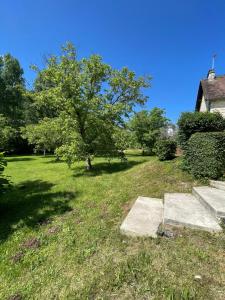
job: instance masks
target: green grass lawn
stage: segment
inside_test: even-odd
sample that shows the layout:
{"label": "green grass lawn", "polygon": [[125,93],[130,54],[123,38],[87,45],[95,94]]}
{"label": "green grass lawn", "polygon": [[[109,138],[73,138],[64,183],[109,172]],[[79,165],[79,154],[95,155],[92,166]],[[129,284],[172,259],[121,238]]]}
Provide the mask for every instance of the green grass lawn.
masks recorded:
{"label": "green grass lawn", "polygon": [[[119,227],[134,201],[139,195],[157,197],[163,197],[164,192],[190,192],[193,185],[199,184],[179,169],[179,159],[168,162],[160,162],[154,157],[141,156],[132,152],[128,157],[128,163],[122,163],[118,160],[112,161],[110,165],[100,158],[94,159],[94,170],[88,174],[83,167],[83,163],[77,164],[70,170],[64,162],[56,163],[53,157],[27,156],[8,157],[8,166],[5,172],[11,179],[12,187],[1,195],[0,206],[0,299],[17,299],[13,295],[21,296],[21,299],[203,299],[225,299],[225,233],[214,235],[196,230],[176,229],[176,237],[171,239],[160,237],[156,239],[146,238],[128,238],[119,234]],[[200,275],[202,279],[196,280],[194,275]]]}

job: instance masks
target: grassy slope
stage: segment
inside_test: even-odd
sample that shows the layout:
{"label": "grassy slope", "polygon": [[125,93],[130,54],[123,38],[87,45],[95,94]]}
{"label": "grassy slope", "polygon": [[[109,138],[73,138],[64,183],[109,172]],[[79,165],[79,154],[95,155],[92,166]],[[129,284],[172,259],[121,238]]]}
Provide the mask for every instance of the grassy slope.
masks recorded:
{"label": "grassy slope", "polygon": [[[189,192],[194,183],[191,177],[179,170],[177,160],[163,163],[154,158],[130,155],[127,166],[115,160],[110,166],[99,158],[95,160],[95,171],[86,174],[81,163],[70,171],[64,163],[55,163],[52,157],[27,156],[10,158],[6,173],[11,176],[13,188],[5,193],[1,199],[0,237],[2,240],[0,246],[0,299],[6,299],[11,295],[19,293],[25,299],[175,299],[170,296],[177,292],[177,299],[189,299],[193,296],[197,299],[225,299],[225,265],[224,261],[225,239],[224,234],[214,235],[203,232],[179,229],[177,237],[173,239],[162,238],[154,239],[132,239],[119,235],[119,227],[129,208],[138,195],[157,197],[162,197],[164,192]],[[35,237],[40,241],[40,247],[34,249],[24,247],[23,243]],[[12,256],[22,256],[19,261],[13,263]],[[194,275],[201,275],[202,279],[198,281],[194,279]],[[51,220],[50,224],[41,224],[45,220]]]}

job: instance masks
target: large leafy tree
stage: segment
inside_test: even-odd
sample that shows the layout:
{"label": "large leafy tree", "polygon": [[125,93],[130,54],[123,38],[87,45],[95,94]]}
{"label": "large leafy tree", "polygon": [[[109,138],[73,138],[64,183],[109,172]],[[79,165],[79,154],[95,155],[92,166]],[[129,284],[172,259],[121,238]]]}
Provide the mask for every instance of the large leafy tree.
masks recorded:
{"label": "large leafy tree", "polygon": [[157,140],[160,136],[162,128],[165,128],[168,124],[168,120],[165,116],[165,111],[162,109],[156,107],[149,111],[145,110],[143,110],[135,114],[131,120],[129,124],[129,125],[131,129],[135,134],[138,142],[141,146],[143,149],[147,149],[151,155],[154,151],[155,144]]}
{"label": "large leafy tree", "polygon": [[64,127],[62,131],[62,138],[63,142],[61,146],[57,148],[56,152],[64,157],[69,164],[77,160],[86,160],[88,169],[91,169],[91,159],[96,155],[111,155],[116,152],[115,132],[124,125],[124,118],[130,114],[136,104],[144,104],[148,98],[142,94],[142,88],[148,88],[150,78],[138,77],[131,71],[127,68],[116,70],[103,62],[101,57],[97,55],[93,55],[88,58],[78,60],[74,45],[68,44],[62,48],[62,52],[60,56],[53,56],[49,58],[45,69],[38,72],[37,79],[35,83],[35,104],[41,118],[45,117],[52,118],[64,118]]}
{"label": "large leafy tree", "polygon": [[18,152],[28,146],[24,144],[24,141],[20,136],[19,127],[25,125],[28,113],[30,97],[28,97],[28,93],[25,88],[25,85],[23,75],[23,71],[18,60],[9,54],[6,54],[0,57],[0,129],[1,133],[0,134],[2,138],[0,144],[0,149],[7,151],[12,150]]}
{"label": "large leafy tree", "polygon": [[12,126],[21,125],[23,117],[23,113],[24,97],[23,92],[24,94],[24,87],[23,70],[20,65],[18,60],[9,54],[0,57],[0,113],[4,115],[8,120]]}

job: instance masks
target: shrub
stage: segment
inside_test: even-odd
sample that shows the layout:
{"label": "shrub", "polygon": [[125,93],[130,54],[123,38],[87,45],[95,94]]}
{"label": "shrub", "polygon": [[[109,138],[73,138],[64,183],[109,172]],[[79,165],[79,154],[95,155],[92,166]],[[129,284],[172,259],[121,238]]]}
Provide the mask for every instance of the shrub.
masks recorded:
{"label": "shrub", "polygon": [[178,121],[178,125],[179,129],[178,134],[178,141],[181,147],[185,148],[187,142],[191,136],[193,134],[197,132],[217,132],[224,131],[225,129],[225,120],[222,116],[222,115],[218,113],[202,112],[185,112],[187,113],[183,113]]}
{"label": "shrub", "polygon": [[159,140],[156,144],[156,154],[161,161],[173,159],[175,157],[176,149],[176,142],[172,140],[166,139],[161,139],[163,140]]}
{"label": "shrub", "polygon": [[211,132],[212,133],[197,133],[191,136],[187,144],[185,153],[184,160],[185,165],[191,174],[198,178],[204,177],[205,178],[209,178],[216,179],[223,175],[225,171],[225,132],[219,132],[215,133]]}

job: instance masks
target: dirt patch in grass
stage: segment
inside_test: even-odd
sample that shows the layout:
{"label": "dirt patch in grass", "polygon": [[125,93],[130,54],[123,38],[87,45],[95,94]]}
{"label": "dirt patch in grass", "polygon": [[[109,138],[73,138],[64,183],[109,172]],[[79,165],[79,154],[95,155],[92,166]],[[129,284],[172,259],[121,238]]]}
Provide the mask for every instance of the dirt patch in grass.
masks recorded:
{"label": "dirt patch in grass", "polygon": [[126,203],[122,205],[122,210],[124,215],[128,214],[133,204],[134,203],[127,202]]}
{"label": "dirt patch in grass", "polygon": [[175,226],[166,224],[165,226],[164,224],[164,230],[167,230],[173,232],[174,236],[177,237],[182,237],[184,233],[184,227],[182,226],[177,226],[179,225]]}
{"label": "dirt patch in grass", "polygon": [[11,296],[6,300],[22,300],[22,296],[20,294],[16,294]]}
{"label": "dirt patch in grass", "polygon": [[11,259],[13,263],[18,263],[16,262],[22,261],[20,260],[24,257],[24,253],[21,251],[18,252],[14,255],[11,257]]}
{"label": "dirt patch in grass", "polygon": [[58,233],[60,230],[59,226],[53,226],[48,229],[48,234],[50,235]]}
{"label": "dirt patch in grass", "polygon": [[93,202],[89,202],[86,204],[87,208],[92,209],[96,208],[97,206],[97,204],[92,201]]}
{"label": "dirt patch in grass", "polygon": [[35,249],[39,248],[41,244],[40,241],[36,238],[31,238],[29,239],[24,242],[23,241],[22,247],[28,249]]}

